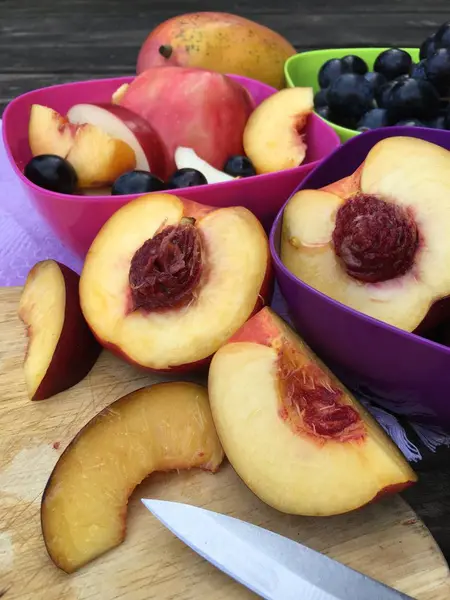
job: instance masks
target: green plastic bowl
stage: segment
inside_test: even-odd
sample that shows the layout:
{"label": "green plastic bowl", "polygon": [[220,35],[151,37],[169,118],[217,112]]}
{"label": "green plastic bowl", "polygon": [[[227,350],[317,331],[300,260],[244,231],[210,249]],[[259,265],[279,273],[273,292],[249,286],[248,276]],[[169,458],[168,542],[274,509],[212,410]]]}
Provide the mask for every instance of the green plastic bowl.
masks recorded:
{"label": "green plastic bowl", "polygon": [[[286,62],[284,68],[285,76],[288,87],[312,87],[316,93],[320,88],[318,82],[318,73],[322,65],[328,60],[334,58],[341,58],[349,54],[358,56],[365,60],[370,70],[372,70],[375,60],[380,53],[388,48],[377,48],[349,48],[327,49],[302,52],[292,56]],[[322,119],[334,129],[339,136],[342,142],[344,142],[360,133],[360,132],[337,125],[325,119]],[[410,54],[414,62],[419,62],[419,48],[402,48]]]}

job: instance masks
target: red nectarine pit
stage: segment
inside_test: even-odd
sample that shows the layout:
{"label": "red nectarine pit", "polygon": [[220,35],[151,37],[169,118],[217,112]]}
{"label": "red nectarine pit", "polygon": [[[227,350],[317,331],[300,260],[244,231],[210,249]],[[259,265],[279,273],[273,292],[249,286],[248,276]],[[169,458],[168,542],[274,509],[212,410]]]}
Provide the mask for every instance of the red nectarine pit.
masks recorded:
{"label": "red nectarine pit", "polygon": [[373,195],[357,194],[348,200],[338,209],[332,238],[335,252],[340,259],[348,275],[362,282],[375,283],[395,278],[403,275],[411,269],[419,243],[419,232],[413,216],[404,207],[391,203]]}
{"label": "red nectarine pit", "polygon": [[195,226],[189,219],[184,219],[179,225],[166,227],[152,238],[146,241],[136,252],[131,261],[129,276],[132,304],[132,310],[143,309],[148,311],[158,309],[178,307],[189,303],[195,298],[195,290],[200,280],[202,273],[202,244],[199,230]]}
{"label": "red nectarine pit", "polygon": [[313,438],[318,442],[323,444],[327,439],[341,442],[356,441],[361,441],[365,438],[366,432],[364,424],[358,412],[351,406],[343,403],[343,391],[333,386],[331,382],[319,368],[310,362],[306,363],[301,354],[296,357],[297,351],[284,341],[280,349],[278,361],[278,371],[280,386],[280,404],[279,413],[282,419],[289,423],[294,433],[305,433]]}

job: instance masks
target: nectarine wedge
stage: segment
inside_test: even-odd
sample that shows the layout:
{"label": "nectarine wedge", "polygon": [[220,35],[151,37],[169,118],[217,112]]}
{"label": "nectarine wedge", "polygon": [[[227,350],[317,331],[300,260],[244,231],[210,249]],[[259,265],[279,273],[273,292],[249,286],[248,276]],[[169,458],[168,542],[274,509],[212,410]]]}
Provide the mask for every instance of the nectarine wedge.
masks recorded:
{"label": "nectarine wedge", "polygon": [[25,378],[28,395],[31,400],[43,400],[73,386],[88,374],[100,354],[101,347],[92,334],[81,312],[79,301],[79,276],[66,266],[52,260],[46,260],[36,264],[29,273],[20,300],[18,314],[27,327],[28,345],[24,363]]}
{"label": "nectarine wedge", "polygon": [[444,267],[450,263],[450,244],[447,239],[450,220],[450,151],[420,139],[396,136],[382,140],[373,147],[355,173],[320,190],[302,190],[292,197],[286,207],[283,217],[281,247],[281,259],[288,269],[302,281],[332,298],[356,310],[401,329],[411,331],[428,328],[448,317],[448,311],[441,301],[450,295],[450,271]]}
{"label": "nectarine wedge", "polygon": [[270,296],[272,277],[271,264],[267,237],[257,218],[244,207],[212,208],[169,194],[153,194],[136,199],[119,209],[104,225],[90,247],[81,275],[80,296],[83,313],[93,332],[103,345],[130,362],[150,370],[191,369],[209,358]]}
{"label": "nectarine wedge", "polygon": [[301,515],[324,516],[347,512],[367,504],[382,494],[401,490],[416,481],[417,477],[398,449],[377,423],[292,329],[269,308],[265,307],[248,321],[214,356],[210,367],[208,385],[212,414],[225,454],[240,477],[261,500],[282,512]]}
{"label": "nectarine wedge", "polygon": [[296,167],[303,163],[306,157],[307,143],[305,136],[305,129],[308,117],[313,112],[313,88],[285,88],[265,99],[253,112],[250,116],[245,127],[243,139],[245,153],[252,162],[258,174],[273,172]]}
{"label": "nectarine wedge", "polygon": [[69,152],[74,142],[76,127],[69,122],[67,118],[61,115],[56,111],[48,107],[37,104],[32,104],[30,112],[30,116],[28,130],[28,138],[31,151],[33,156],[45,154],[53,154],[65,158]]}
{"label": "nectarine wedge", "polygon": [[41,505],[41,519],[43,536],[50,557],[57,566],[69,574],[120,544],[125,539],[127,505],[128,499],[135,487],[152,472],[199,468],[214,472],[218,470],[224,455],[213,424],[206,389],[194,383],[172,382],[158,384],[135,391],[117,400],[91,420],[72,441],[60,457],[52,473],[44,492]]}

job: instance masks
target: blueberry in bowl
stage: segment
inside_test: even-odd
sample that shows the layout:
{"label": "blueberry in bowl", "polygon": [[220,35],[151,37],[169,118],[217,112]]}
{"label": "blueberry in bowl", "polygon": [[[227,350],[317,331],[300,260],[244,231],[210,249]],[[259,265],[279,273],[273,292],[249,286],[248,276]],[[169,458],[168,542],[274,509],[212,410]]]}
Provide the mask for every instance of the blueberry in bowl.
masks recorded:
{"label": "blueberry in bowl", "polygon": [[410,73],[413,62],[409,53],[402,49],[398,48],[391,48],[380,53],[376,59],[373,67],[374,71],[382,74],[388,80],[394,79],[401,75],[406,75]]}
{"label": "blueberry in bowl", "polygon": [[330,110],[338,116],[347,117],[358,119],[368,110],[373,107],[373,103],[374,97],[372,89],[369,83],[363,75],[354,73],[347,73],[340,76],[332,82],[328,90],[327,99]]}

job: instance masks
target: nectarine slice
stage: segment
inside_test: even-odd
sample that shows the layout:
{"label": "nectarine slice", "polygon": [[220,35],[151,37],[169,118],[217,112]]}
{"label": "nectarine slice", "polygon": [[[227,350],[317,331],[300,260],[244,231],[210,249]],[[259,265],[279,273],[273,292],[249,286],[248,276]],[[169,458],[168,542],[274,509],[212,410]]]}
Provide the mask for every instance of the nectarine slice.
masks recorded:
{"label": "nectarine slice", "polygon": [[131,111],[115,104],[90,104],[85,103],[72,106],[66,116],[71,123],[78,125],[89,124],[94,126],[115,139],[120,139],[134,150],[136,161],[135,169],[148,171],[164,180],[169,174],[167,170],[165,150],[159,136],[149,123]]}
{"label": "nectarine slice", "polygon": [[270,294],[271,266],[267,237],[257,218],[244,207],[212,208],[169,194],[153,194],[136,199],[119,209],[102,228],[89,249],[81,275],[80,294],[82,310],[89,325],[101,343],[130,362],[151,370],[190,368],[207,359],[244,323]]}
{"label": "nectarine slice", "polygon": [[28,339],[28,346],[24,363],[24,369],[27,391],[31,400],[43,400],[73,386],[86,376],[98,358],[101,348],[90,331],[80,309],[78,289],[79,275],[64,265],[52,260],[46,260],[36,264],[29,272],[20,300],[18,314],[27,327]]}
{"label": "nectarine slice", "polygon": [[28,131],[28,140],[33,157],[44,154],[51,154],[66,158],[74,142],[74,138],[76,127],[69,123],[68,119],[51,108],[34,103],[31,107]]}
{"label": "nectarine slice", "polygon": [[127,505],[128,499],[135,487],[152,472],[199,468],[214,472],[218,470],[224,455],[213,424],[206,389],[194,383],[172,382],[158,384],[135,391],[117,400],[91,420],[72,441],[60,457],[52,473],[44,492],[41,505],[41,520],[44,539],[50,557],[57,566],[69,574],[120,544],[125,539]]}
{"label": "nectarine slice", "polygon": [[251,114],[245,127],[243,139],[245,153],[253,164],[258,174],[273,172],[296,167],[303,163],[306,157],[307,143],[305,136],[305,130],[308,116],[313,112],[313,88],[297,88],[283,89],[265,99]]}
{"label": "nectarine slice", "polygon": [[347,512],[367,504],[382,494],[401,490],[416,481],[417,477],[398,449],[377,423],[292,329],[269,308],[265,307],[248,321],[214,356],[210,367],[208,385],[212,414],[225,454],[241,478],[261,500],[282,512],[301,515],[324,516]]}
{"label": "nectarine slice", "polygon": [[94,125],[85,124],[78,127],[73,145],[66,158],[73,166],[78,176],[78,183],[81,188],[103,187],[108,184],[112,184],[120,175],[135,168],[136,164],[136,156],[132,148],[123,140],[112,137]]}
{"label": "nectarine slice", "polygon": [[433,312],[434,303],[450,295],[450,273],[445,267],[450,261],[450,244],[447,240],[450,220],[450,152],[438,146],[416,138],[390,137],[375,145],[355,173],[320,190],[302,190],[293,196],[286,207],[283,218],[281,246],[281,259],[290,271],[307,284],[336,300],[367,315],[407,331],[417,330],[426,319],[430,326],[449,314],[442,308]]}

